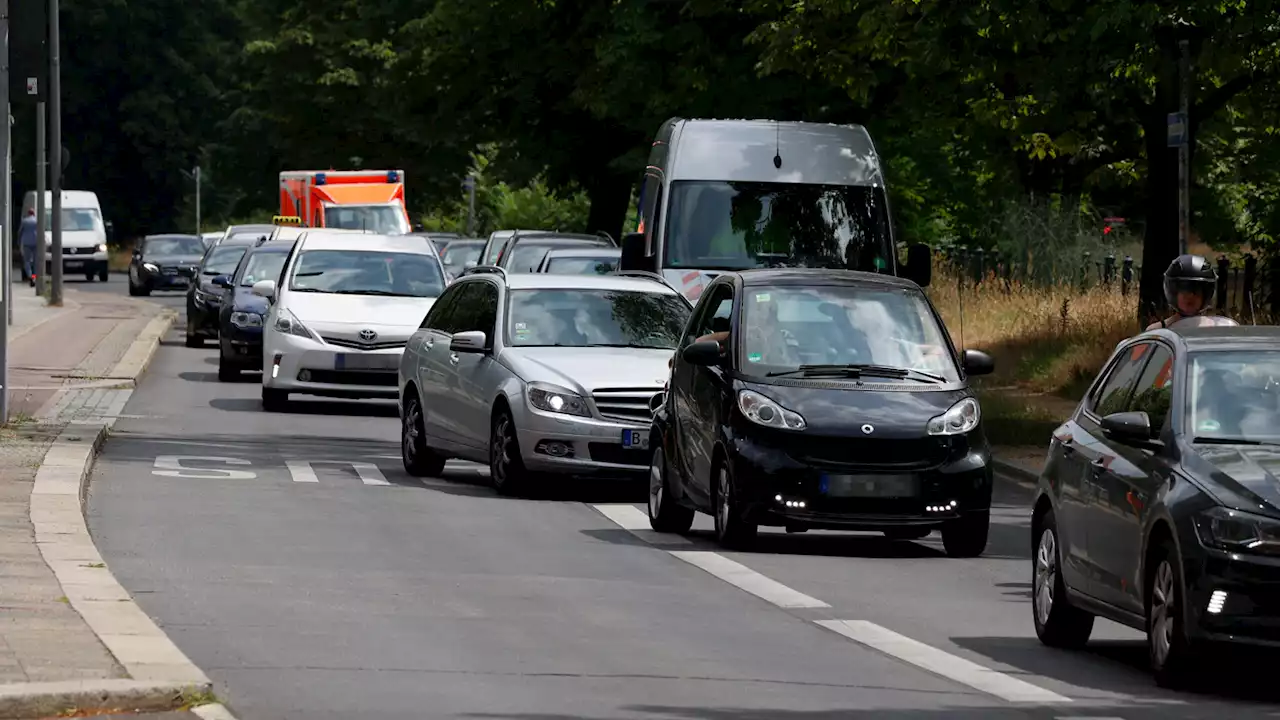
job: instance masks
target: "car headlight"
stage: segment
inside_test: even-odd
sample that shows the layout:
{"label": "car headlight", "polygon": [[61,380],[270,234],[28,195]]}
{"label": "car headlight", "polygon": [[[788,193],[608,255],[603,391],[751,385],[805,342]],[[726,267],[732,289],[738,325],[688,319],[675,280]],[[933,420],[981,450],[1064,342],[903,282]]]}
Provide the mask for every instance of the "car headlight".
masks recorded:
{"label": "car headlight", "polygon": [[159,272],[159,268],[155,264],[147,262],[143,262],[143,268],[151,272]]}
{"label": "car headlight", "polygon": [[108,249],[106,244],[99,243],[95,247],[95,252],[107,252]]}
{"label": "car headlight", "polygon": [[218,303],[220,299],[219,295],[205,291],[197,288],[196,293],[197,298],[203,302],[208,303]]}
{"label": "car headlight", "polygon": [[296,336],[316,340],[316,337],[292,312],[285,308],[281,308],[274,324],[274,329],[280,332]]}
{"label": "car headlight", "polygon": [[241,312],[237,311],[232,313],[230,319],[232,324],[238,327],[245,328],[258,328],[262,327],[263,315],[252,312]]}
{"label": "car headlight", "polygon": [[566,389],[543,383],[530,383],[528,389],[528,397],[530,405],[536,409],[548,412],[587,417],[591,415],[584,398]]}
{"label": "car headlight", "polygon": [[800,414],[785,408],[769,398],[759,393],[749,390],[741,390],[738,395],[738,407],[742,414],[749,420],[760,425],[773,428],[795,430],[804,430],[807,426],[806,422]]}
{"label": "car headlight", "polygon": [[944,413],[928,420],[927,431],[929,435],[955,435],[967,433],[976,428],[979,423],[981,414],[978,401],[972,397],[967,397],[956,403]]}
{"label": "car headlight", "polygon": [[1255,553],[1275,555],[1280,554],[1280,521],[1219,506],[1201,513],[1194,518],[1194,525],[1201,543],[1208,547],[1234,552]]}

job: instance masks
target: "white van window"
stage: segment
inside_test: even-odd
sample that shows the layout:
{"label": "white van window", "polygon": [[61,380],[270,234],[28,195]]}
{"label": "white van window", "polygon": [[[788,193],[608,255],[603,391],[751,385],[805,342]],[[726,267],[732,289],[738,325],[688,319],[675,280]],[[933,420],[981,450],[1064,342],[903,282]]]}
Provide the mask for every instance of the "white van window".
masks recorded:
{"label": "white van window", "polygon": [[[90,231],[101,229],[104,227],[99,211],[95,208],[64,208],[62,210],[62,231],[67,232]],[[52,228],[52,210],[46,208],[46,229]]]}

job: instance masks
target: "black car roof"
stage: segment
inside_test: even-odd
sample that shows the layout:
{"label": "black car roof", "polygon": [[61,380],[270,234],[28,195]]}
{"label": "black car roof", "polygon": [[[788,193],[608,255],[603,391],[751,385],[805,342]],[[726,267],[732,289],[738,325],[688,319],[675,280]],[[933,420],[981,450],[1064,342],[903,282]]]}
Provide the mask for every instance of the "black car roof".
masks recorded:
{"label": "black car roof", "polygon": [[248,224],[242,225],[229,226],[223,234],[228,236],[235,234],[257,232],[264,232],[269,233],[277,226],[270,224]]}
{"label": "black car roof", "polygon": [[175,238],[192,239],[201,240],[200,236],[180,233],[159,233],[161,234],[148,235],[144,236],[144,239]]}
{"label": "black car roof", "polygon": [[219,247],[230,246],[239,246],[244,245],[251,246],[256,243],[264,235],[260,234],[254,234],[246,233],[225,237],[218,245]]}
{"label": "black car roof", "polygon": [[917,284],[909,280],[890,275],[858,271],[821,268],[763,268],[737,271],[744,286],[777,285],[864,285],[871,284],[908,289],[920,289]]}

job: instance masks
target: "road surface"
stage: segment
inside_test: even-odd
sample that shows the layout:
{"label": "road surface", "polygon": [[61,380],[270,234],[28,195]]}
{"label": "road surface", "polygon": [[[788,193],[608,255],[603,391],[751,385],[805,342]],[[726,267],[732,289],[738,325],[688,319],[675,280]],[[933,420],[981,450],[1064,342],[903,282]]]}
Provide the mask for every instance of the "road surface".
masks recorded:
{"label": "road surface", "polygon": [[[1145,647],[1139,634],[1100,620],[1090,649],[1076,654],[1043,648],[1034,637],[1029,601],[1030,561],[1026,490],[1001,482],[988,554],[976,560],[948,560],[936,539],[895,544],[876,537],[820,533],[768,534],[755,553],[722,552],[710,541],[710,518],[701,517],[690,540],[651,534],[634,489],[570,483],[536,500],[498,498],[487,486],[486,469],[451,461],[445,479],[421,481],[404,474],[398,458],[398,424],[393,403],[302,401],[289,413],[262,412],[256,376],[230,385],[216,380],[216,350],[186,349],[178,328],[160,349],[98,461],[89,495],[91,529],[113,573],[180,647],[217,682],[218,692],[243,720],[441,718],[773,720],[949,720],[953,718],[1247,718],[1280,716],[1280,695],[1219,678],[1214,694],[1180,694],[1157,690],[1145,668]],[[180,307],[182,302],[158,294],[151,300]],[[94,289],[124,292],[123,281]]]}

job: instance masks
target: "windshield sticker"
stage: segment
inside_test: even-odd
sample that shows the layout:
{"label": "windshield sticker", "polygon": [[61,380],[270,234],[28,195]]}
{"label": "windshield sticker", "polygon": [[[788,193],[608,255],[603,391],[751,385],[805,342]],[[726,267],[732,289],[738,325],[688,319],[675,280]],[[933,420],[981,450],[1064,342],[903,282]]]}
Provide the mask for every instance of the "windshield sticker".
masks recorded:
{"label": "windshield sticker", "polygon": [[874,265],[877,271],[881,271],[885,269],[886,265],[884,258],[877,256],[874,261]]}
{"label": "windshield sticker", "polygon": [[1221,425],[1217,420],[1207,419],[1202,421],[1198,424],[1197,431],[1200,432],[1215,432],[1221,429]]}
{"label": "windshield sticker", "polygon": [[522,322],[517,322],[514,326],[515,330],[518,332],[527,330],[527,324]]}
{"label": "windshield sticker", "polygon": [[770,293],[757,293],[755,296],[755,302],[760,303],[770,302]]}
{"label": "windshield sticker", "polygon": [[752,363],[757,363],[761,362],[763,358],[761,353],[750,353],[748,356],[748,361]]}

